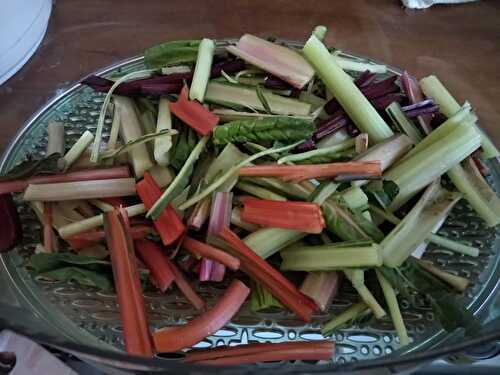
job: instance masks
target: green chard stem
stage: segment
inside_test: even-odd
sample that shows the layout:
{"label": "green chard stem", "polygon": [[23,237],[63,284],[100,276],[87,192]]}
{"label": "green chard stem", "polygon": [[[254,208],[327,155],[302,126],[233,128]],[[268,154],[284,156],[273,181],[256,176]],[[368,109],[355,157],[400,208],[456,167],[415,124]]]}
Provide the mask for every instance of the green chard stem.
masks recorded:
{"label": "green chard stem", "polygon": [[197,60],[189,93],[189,100],[197,100],[201,103],[203,103],[206,89],[210,76],[210,72],[213,60],[215,45],[213,40],[204,38],[199,45],[198,50]]}
{"label": "green chard stem", "polygon": [[[172,137],[168,136],[163,138],[155,139],[154,144],[154,157],[157,163],[162,166],[167,166],[170,160],[169,152],[172,147]],[[167,129],[172,129],[172,119],[170,109],[170,104],[167,98],[160,98],[158,106],[158,112],[156,128],[157,132]]]}
{"label": "green chard stem", "polygon": [[[449,239],[433,233],[431,233],[426,239],[435,244],[458,253],[475,257],[479,256],[479,249],[475,247],[469,246]],[[395,225],[399,224],[402,221],[392,213],[388,211],[383,210],[371,204],[369,206],[369,210],[386,220]]]}
{"label": "green chard stem", "polygon": [[[255,110],[265,111],[264,106],[259,98],[255,89],[239,85],[226,84],[211,81],[207,86],[204,101],[231,107],[251,108]],[[310,114],[311,105],[292,98],[288,98],[275,94],[268,90],[261,90],[273,114],[307,116]]]}
{"label": "green chard stem", "polygon": [[381,243],[384,264],[389,267],[398,267],[405,261],[416,248],[420,244],[429,236],[437,224],[447,217],[454,205],[462,196],[458,193],[453,193],[441,188],[439,179],[428,187],[418,202],[405,217],[385,238]]}
{"label": "green chard stem", "polygon": [[366,304],[372,311],[377,319],[380,319],[386,315],[385,311],[380,305],[370,291],[366,286],[364,280],[364,270],[360,269],[345,269],[344,273],[358,293],[362,299]]}
{"label": "green chard stem", "polygon": [[336,98],[349,116],[362,132],[368,133],[370,140],[376,143],[380,142],[393,135],[392,131],[382,118],[366,98],[355,85],[352,80],[335,61],[328,50],[324,45],[316,36],[312,35],[304,46],[303,51],[306,58],[311,64],[330,92],[335,93]]}
{"label": "green chard stem", "polygon": [[385,110],[392,121],[394,126],[398,128],[405,134],[416,144],[422,140],[422,136],[421,134],[415,125],[411,120],[407,118],[401,107],[399,103],[393,101]]}
{"label": "green chard stem", "polygon": [[326,26],[322,25],[319,25],[315,27],[312,33],[321,41],[323,41],[325,37],[328,30]]}
{"label": "green chard stem", "polygon": [[401,346],[407,346],[410,342],[404,322],[401,313],[398,303],[395,291],[393,287],[380,271],[375,270],[378,280],[380,284],[394,325],[399,338]]}
{"label": "green chard stem", "polygon": [[343,312],[325,324],[322,329],[321,332],[323,336],[330,336],[334,332],[340,327],[354,320],[359,316],[368,312],[369,308],[365,302],[361,301],[352,305],[347,309]]}
{"label": "green chard stem", "polygon": [[335,243],[317,246],[292,246],[280,252],[283,259],[281,266],[281,270],[296,271],[329,271],[345,269],[346,268],[373,267],[382,266],[382,261],[378,245],[364,242],[360,243]]}
{"label": "green chard stem", "polygon": [[282,201],[288,200],[283,196],[273,192],[263,187],[248,182],[240,181],[236,184],[236,188],[242,191],[250,194],[254,196],[262,199]]}
{"label": "green chard stem", "polygon": [[[422,90],[426,96],[433,99],[435,103],[439,105],[440,111],[442,113],[449,118],[451,117],[460,110],[460,105],[436,76],[429,76],[424,78],[419,82]],[[473,120],[472,125],[481,135],[481,144],[483,151],[483,156],[487,159],[500,156],[500,153],[494,144],[477,124],[477,122]]]}
{"label": "green chard stem", "polygon": [[94,135],[90,131],[86,130],[81,136],[78,140],[63,157],[64,165],[64,169],[68,169],[88,148],[94,139]]}
{"label": "green chard stem", "polygon": [[269,257],[284,248],[305,237],[308,233],[299,232],[294,230],[282,228],[261,228],[246,236],[243,240],[247,246],[248,246],[258,255],[262,258],[265,259]]}
{"label": "green chard stem", "polygon": [[168,204],[175,198],[175,193],[180,191],[179,186],[183,186],[188,185],[184,182],[189,179],[189,177],[192,172],[195,163],[205,148],[206,143],[208,142],[209,136],[206,136],[201,138],[191,153],[181,169],[175,178],[148,212],[146,216],[151,217],[155,220],[159,217]]}
{"label": "green chard stem", "polygon": [[338,144],[320,149],[313,150],[301,153],[293,154],[288,155],[281,158],[276,162],[279,164],[283,164],[289,162],[298,162],[303,161],[307,159],[323,156],[336,153],[350,149],[354,147],[355,143],[355,139],[349,139]]}
{"label": "green chard stem", "polygon": [[480,146],[480,135],[467,122],[467,111],[458,113],[424,138],[421,142],[398,162],[383,174],[383,180],[393,181],[399,187],[399,192],[389,208],[394,211],[400,207],[426,186],[462,161]]}

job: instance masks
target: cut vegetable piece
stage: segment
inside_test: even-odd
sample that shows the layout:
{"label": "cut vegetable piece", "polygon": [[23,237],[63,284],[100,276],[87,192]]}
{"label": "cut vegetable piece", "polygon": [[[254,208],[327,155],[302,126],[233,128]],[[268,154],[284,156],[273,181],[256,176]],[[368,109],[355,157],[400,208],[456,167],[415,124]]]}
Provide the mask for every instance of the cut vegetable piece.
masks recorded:
{"label": "cut vegetable piece", "polygon": [[313,33],[319,40],[323,41],[323,40],[325,37],[328,30],[326,26],[320,25],[319,25],[314,28]]}
{"label": "cut vegetable piece", "polygon": [[284,201],[288,200],[284,197],[265,188],[248,182],[241,181],[236,184],[236,188],[244,192],[252,195],[259,198],[264,199],[279,201]]}
{"label": "cut vegetable piece", "polygon": [[[185,231],[185,227],[182,221],[177,214],[174,208],[169,204],[160,213],[158,217],[154,222],[154,224],[161,238],[164,245],[166,246],[170,245],[180,238]],[[144,179],[137,184],[137,192],[147,209],[151,209],[154,203],[159,199],[162,194],[161,190],[149,173],[147,171],[144,175]]]}
{"label": "cut vegetable piece", "polygon": [[353,321],[359,316],[368,312],[369,308],[366,303],[362,301],[352,305],[346,310],[340,314],[335,317],[324,325],[321,331],[322,335],[329,336],[333,333],[340,327],[351,321]]}
{"label": "cut vegetable piece", "polygon": [[[167,166],[169,163],[169,152],[172,146],[172,140],[170,136],[159,138],[154,140],[154,157],[157,163],[161,166]],[[167,129],[172,129],[172,122],[170,110],[170,104],[167,98],[160,98],[158,106],[158,114],[156,128],[156,132]]]}
{"label": "cut vegetable piece", "polygon": [[198,133],[204,136],[209,134],[219,121],[219,118],[204,107],[199,103],[195,101],[189,101],[188,96],[188,90],[187,86],[184,86],[178,98],[177,102],[170,104],[170,108],[173,114],[193,129]]}
{"label": "cut vegetable piece", "polygon": [[213,195],[209,224],[207,232],[208,239],[210,242],[210,237],[215,236],[223,229],[221,228],[229,227],[230,223],[231,214],[232,206],[232,200],[233,194],[230,192],[218,192]]}
{"label": "cut vegetable piece", "polygon": [[[438,79],[437,77],[433,76],[424,77],[420,82],[420,86],[426,96],[433,99],[435,103],[439,105],[440,112],[442,112],[445,116],[449,118],[456,114],[460,110],[460,106],[458,103],[450,93]],[[494,144],[479,126],[475,120],[472,125],[481,136],[481,144],[483,151],[483,156],[487,159],[500,156],[500,153]]]}
{"label": "cut vegetable piece", "polygon": [[201,311],[205,310],[206,305],[204,300],[199,296],[195,290],[190,284],[184,275],[172,261],[168,257],[164,259],[168,262],[174,276],[174,281],[176,285],[185,297],[192,305],[196,310]]}
{"label": "cut vegetable piece", "polygon": [[209,137],[206,136],[201,138],[196,146],[192,151],[188,158],[179,172],[172,182],[154,203],[150,210],[148,211],[147,216],[157,219],[164,210],[179,193],[188,185],[190,176],[193,170],[195,164],[204,149]]}
{"label": "cut vegetable piece", "polygon": [[86,130],[77,141],[63,157],[64,169],[66,170],[71,167],[71,166],[88,148],[91,144],[94,138],[94,135],[90,131]]}
{"label": "cut vegetable piece", "polygon": [[210,196],[202,200],[197,203],[187,221],[187,226],[191,229],[198,231],[200,230],[208,219],[210,214],[211,202]]}
{"label": "cut vegetable piece", "polygon": [[[400,77],[400,81],[402,88],[406,95],[410,103],[416,103],[422,101],[424,97],[416,80],[408,74],[405,70]],[[418,116],[418,121],[423,131],[426,135],[433,131],[432,130],[431,123],[432,117],[428,115],[424,115],[422,116]]]}
{"label": "cut vegetable piece", "polygon": [[379,272],[376,268],[375,272],[382,289],[390,314],[392,320],[398,336],[400,341],[400,346],[407,346],[410,342],[397,300],[396,294],[393,287],[380,271]]}
{"label": "cut vegetable piece", "polygon": [[399,187],[399,192],[389,208],[395,210],[405,203],[423,188],[449,170],[463,160],[480,146],[480,135],[467,123],[463,121],[458,122],[452,118],[435,130],[425,138],[401,160],[384,173],[383,179],[394,182]]}
{"label": "cut vegetable piece", "polygon": [[280,252],[283,259],[281,266],[281,270],[296,271],[326,271],[341,270],[346,268],[377,267],[382,265],[382,260],[379,245],[364,242],[362,243],[355,243],[346,242],[344,243],[335,243],[317,246],[308,246],[294,245]]}
{"label": "cut vegetable piece", "polygon": [[210,77],[211,68],[215,49],[215,44],[213,40],[205,38],[199,44],[196,64],[190,89],[189,98],[191,100],[197,100],[201,103],[203,103],[207,84]]}
{"label": "cut vegetable piece", "polygon": [[210,259],[220,263],[235,271],[239,269],[240,264],[240,260],[225,252],[210,245],[209,245],[186,236],[183,240],[182,247],[194,255],[198,257],[202,257]]}
{"label": "cut vegetable piece", "polygon": [[249,142],[274,141],[279,141],[291,143],[309,138],[312,135],[314,127],[311,121],[299,119],[291,117],[270,117],[262,119],[233,121],[216,127],[213,132],[213,140],[214,144],[238,143]]}
{"label": "cut vegetable piece", "polygon": [[[379,161],[380,163],[381,170],[384,171],[409,151],[412,147],[414,143],[407,135],[399,134],[389,138],[370,148],[367,151],[356,157],[356,161]],[[355,183],[356,185],[360,185],[361,181]]]}
{"label": "cut vegetable piece", "polygon": [[[261,111],[266,111],[258,97],[255,89],[239,85],[226,84],[215,82],[209,82],[205,96],[205,101],[231,107],[235,106],[241,108],[252,108]],[[261,90],[273,114],[288,115],[309,116],[311,105],[292,98],[288,98],[275,94],[268,90]]]}
{"label": "cut vegetable piece", "polygon": [[329,177],[341,181],[372,178],[381,176],[380,164],[377,160],[372,162],[352,162],[336,163],[320,164],[302,165],[298,166],[294,165],[263,165],[247,167],[242,167],[239,171],[239,176],[252,176],[275,177],[280,177],[286,180],[298,181],[307,180],[315,178],[324,178]]}
{"label": "cut vegetable piece", "polygon": [[273,43],[246,33],[239,40],[236,46],[225,47],[229,52],[241,58],[252,65],[256,66],[267,72],[271,73],[299,89],[303,88],[312,78],[314,74],[314,70],[306,60],[297,52],[287,47]]}
{"label": "cut vegetable piece", "polygon": [[[85,232],[95,228],[103,225],[103,213],[90,218],[81,220],[81,221],[68,224],[61,226],[58,230],[60,236],[64,239],[70,238],[70,237],[79,233]],[[127,213],[129,218],[143,214],[147,211],[143,204],[138,204],[132,206],[126,207]]]}
{"label": "cut vegetable piece", "polygon": [[52,252],[56,250],[54,248],[55,244],[55,236],[52,228],[53,216],[52,203],[48,202],[44,202],[43,220],[43,247],[46,252]]}
{"label": "cut vegetable piece", "polygon": [[377,319],[380,319],[386,315],[386,311],[382,308],[368,288],[366,286],[364,280],[364,270],[360,269],[348,269],[343,271],[344,273],[365,303],[372,311],[374,315]]}
{"label": "cut vegetable piece", "polygon": [[364,133],[362,133],[355,137],[355,149],[356,153],[360,154],[366,151],[368,148],[369,139],[368,134]]}
{"label": "cut vegetable piece", "polygon": [[48,138],[47,142],[46,155],[48,156],[54,154],[64,155],[65,151],[65,135],[64,124],[60,122],[54,121],[50,121],[47,127]]}
{"label": "cut vegetable piece", "polygon": [[149,173],[160,187],[163,188],[167,187],[173,180],[175,178],[175,174],[170,167],[164,167],[159,165],[155,165],[150,169],[148,171]]}
{"label": "cut vegetable piece", "polygon": [[[133,141],[144,135],[137,115],[137,110],[135,104],[131,99],[124,97],[117,96],[114,99],[116,110],[120,111],[120,122],[121,120],[120,133],[121,137],[125,143]],[[136,177],[139,178],[143,176],[145,171],[151,168],[153,164],[150,158],[146,145],[142,144],[134,147],[129,151],[130,160]]]}
{"label": "cut vegetable piece", "polygon": [[421,242],[430,235],[432,230],[436,225],[440,221],[447,216],[454,205],[462,196],[458,193],[453,193],[441,188],[439,180],[429,186],[418,202],[405,217],[386,237],[381,243],[383,259],[385,265],[391,267],[398,267],[404,262]]}
{"label": "cut vegetable piece", "polygon": [[19,179],[6,181],[0,181],[0,194],[16,192],[21,192],[31,184],[35,184],[37,185],[51,183],[76,182],[81,181],[114,179],[131,177],[128,167],[123,166],[122,167],[118,167],[102,169],[95,169],[83,170],[61,174],[45,175],[35,176],[23,179]]}
{"label": "cut vegetable piece", "polygon": [[401,107],[398,102],[392,102],[385,110],[391,119],[395,127],[396,127],[409,137],[415,144],[422,140],[422,136],[412,121],[407,118]]}
{"label": "cut vegetable piece", "polygon": [[165,293],[174,280],[175,276],[171,268],[166,255],[162,250],[159,245],[152,241],[143,239],[134,241],[136,253],[141,260],[146,266],[149,269],[154,280],[155,285],[164,293]]}
{"label": "cut vegetable piece", "polygon": [[340,281],[339,278],[339,273],[334,271],[330,271],[326,272],[312,272],[308,273],[301,286],[300,291],[314,300],[320,309],[320,311],[327,311],[330,306],[333,299],[337,293]]}
{"label": "cut vegetable piece", "polygon": [[[279,117],[284,117],[283,115],[279,115],[263,113],[247,112],[221,108],[213,108],[212,113],[216,115],[220,118],[220,123],[242,120],[257,119],[261,119]],[[293,118],[298,119],[310,121],[312,122],[315,119],[311,116],[293,116]]]}
{"label": "cut vegetable piece", "polygon": [[455,289],[459,292],[464,292],[467,288],[469,284],[469,279],[455,275],[444,271],[432,264],[431,262],[422,260],[416,260],[417,263],[424,269],[436,277],[449,285]]}
{"label": "cut vegetable piece", "polygon": [[158,132],[154,132],[154,127],[151,133],[141,136],[140,137],[130,141],[113,150],[103,152],[100,156],[100,160],[105,160],[110,159],[117,158],[121,156],[127,156],[125,155],[133,150],[133,149],[143,145],[148,142],[154,141],[160,138],[166,138],[171,136],[177,134],[177,130],[169,129],[163,129]]}
{"label": "cut vegetable piece", "polygon": [[155,45],[145,50],[144,55],[144,60],[147,67],[154,68],[160,68],[166,66],[186,63],[190,63],[196,61],[200,40],[183,40],[179,41],[171,41]]}
{"label": "cut vegetable piece", "polygon": [[228,365],[238,365],[265,362],[290,361],[299,360],[308,361],[329,360],[334,356],[335,343],[330,341],[321,341],[317,342],[295,342],[273,343],[261,343],[247,344],[229,347],[220,347],[204,350],[193,350],[188,353],[185,358],[185,362],[192,363],[221,366]]}
{"label": "cut vegetable piece", "polygon": [[344,70],[354,71],[359,72],[363,72],[368,71],[372,73],[383,74],[387,73],[387,69],[386,65],[363,62],[349,58],[337,55],[334,55],[333,58],[336,63]]}
{"label": "cut vegetable piece", "polygon": [[293,154],[287,155],[281,158],[276,162],[279,164],[284,164],[290,162],[304,162],[305,160],[328,156],[329,155],[338,153],[342,151],[348,150],[354,147],[355,143],[354,139],[350,139],[337,144],[332,146],[300,153]]}
{"label": "cut vegetable piece", "polygon": [[366,209],[368,205],[368,197],[362,189],[356,186],[349,187],[351,188],[343,190],[340,194],[345,203],[353,210],[358,209]]}
{"label": "cut vegetable piece", "polygon": [[321,211],[320,206],[314,203],[304,202],[278,201],[252,198],[248,197],[243,199],[244,207],[241,216],[243,221],[264,226],[276,227],[288,229],[309,233],[321,233],[325,227],[325,223]]}
{"label": "cut vegetable piece", "polygon": [[145,356],[153,356],[153,350],[147,322],[143,294],[136,262],[132,240],[128,235],[127,227],[122,216],[118,210],[115,210],[104,214],[104,224],[108,246],[110,253],[115,285],[122,323],[126,349],[129,354]]}
{"label": "cut vegetable piece", "polygon": [[42,201],[60,201],[80,199],[85,199],[136,195],[135,183],[135,179],[131,178],[120,178],[118,179],[95,180],[76,182],[68,182],[41,184],[30,184],[26,190],[23,197],[24,201],[31,201],[35,200]]}
{"label": "cut vegetable piece", "polygon": [[258,312],[262,310],[266,310],[272,308],[276,308],[283,309],[283,306],[274,297],[268,290],[256,282],[252,289],[250,300],[250,310],[254,312]]}
{"label": "cut vegetable piece", "polygon": [[321,78],[330,92],[335,93],[336,98],[350,117],[361,131],[369,134],[370,140],[377,143],[393,135],[393,132],[365,97],[356,86],[351,79],[333,59],[328,50],[318,38],[312,35],[304,46],[303,51],[306,58],[313,66],[316,72]]}
{"label": "cut vegetable piece", "polygon": [[259,256],[264,259],[265,259],[291,244],[301,239],[307,235],[306,233],[288,229],[278,228],[263,228],[255,231],[244,238],[243,242]]}
{"label": "cut vegetable piece", "polygon": [[[72,249],[79,250],[84,248],[93,246],[102,241],[105,240],[105,232],[102,230],[93,230],[74,235],[66,239],[71,245]],[[137,240],[144,239],[146,236],[155,232],[152,225],[138,224],[140,225],[134,225],[130,227],[129,232],[130,235],[133,240]],[[111,209],[104,212],[108,212],[114,210],[114,209],[111,205]]]}
{"label": "cut vegetable piece", "polygon": [[304,321],[310,321],[312,312],[317,309],[316,304],[306,296],[299,292],[292,283],[265,261],[256,254],[235,234],[228,228],[223,228],[219,234],[222,239],[227,242],[233,251],[235,256],[239,258],[241,262],[240,266],[243,271],[248,274],[257,282],[270,291],[284,306],[288,308]]}
{"label": "cut vegetable piece", "polygon": [[182,326],[170,327],[158,330],[154,333],[153,338],[155,346],[157,352],[173,352],[193,346],[206,337],[214,333],[225,325],[238,311],[246,299],[250,291],[240,280],[233,280],[222,297],[217,302],[215,306],[204,314],[194,319],[185,325]]}
{"label": "cut vegetable piece", "polygon": [[241,218],[241,209],[237,207],[234,207],[231,213],[231,224],[232,224],[236,226],[249,232],[253,232],[258,230],[260,227],[257,225],[252,224],[244,222]]}

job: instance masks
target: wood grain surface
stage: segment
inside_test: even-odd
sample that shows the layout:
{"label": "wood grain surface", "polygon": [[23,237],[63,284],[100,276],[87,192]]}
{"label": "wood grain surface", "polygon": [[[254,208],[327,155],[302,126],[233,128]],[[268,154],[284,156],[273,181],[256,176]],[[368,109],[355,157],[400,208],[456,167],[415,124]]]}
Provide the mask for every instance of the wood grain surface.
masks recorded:
{"label": "wood grain surface", "polygon": [[167,40],[206,37],[216,38],[237,37],[246,32],[264,36],[277,36],[293,40],[306,40],[315,24],[325,24],[330,30],[326,40],[327,44],[377,59],[404,68],[419,78],[432,73],[437,75],[460,101],[469,100],[477,111],[482,125],[498,145],[500,142],[500,1],[484,1],[454,6],[438,6],[422,11],[404,9],[398,0],[182,0],[56,0],[54,6],[47,34],[40,48],[20,72],[0,87],[0,151],[4,148],[16,132],[31,115],[50,98],[87,74],[101,67],[138,54],[150,45]]}

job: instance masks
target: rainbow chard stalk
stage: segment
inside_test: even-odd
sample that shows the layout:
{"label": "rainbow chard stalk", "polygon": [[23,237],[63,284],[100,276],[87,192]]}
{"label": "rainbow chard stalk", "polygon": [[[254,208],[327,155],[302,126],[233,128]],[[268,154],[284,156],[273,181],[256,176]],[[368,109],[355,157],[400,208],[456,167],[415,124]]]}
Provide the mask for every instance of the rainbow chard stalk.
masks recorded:
{"label": "rainbow chard stalk", "polygon": [[359,129],[363,132],[368,134],[371,141],[377,143],[393,135],[392,131],[382,118],[356,86],[351,79],[334,60],[325,46],[316,36],[312,35],[303,48],[303,52],[306,58],[313,66],[316,72],[321,78],[329,91],[335,93],[336,98],[343,108]]}
{"label": "rainbow chard stalk", "polygon": [[438,180],[429,186],[418,202],[399,224],[385,237],[381,244],[384,265],[391,267],[398,267],[405,261],[420,243],[431,234],[434,227],[449,214],[454,205],[463,195],[447,191],[440,186],[440,181]]}
{"label": "rainbow chard stalk", "polygon": [[[424,78],[420,82],[420,87],[426,96],[433,99],[435,103],[439,105],[440,112],[449,118],[455,115],[460,109],[460,105],[436,76],[429,76]],[[500,153],[494,144],[482,130],[477,126],[477,118],[471,116],[472,119],[471,124],[477,132],[481,134],[481,144],[483,152],[483,156],[487,159],[500,156]]]}
{"label": "rainbow chard stalk", "polygon": [[249,34],[246,34],[241,37],[236,46],[230,46],[225,48],[231,53],[241,58],[251,64],[278,77],[299,89],[303,88],[312,78],[314,74],[314,70],[304,58],[298,53],[291,49],[262,39]]}
{"label": "rainbow chard stalk", "polygon": [[426,186],[462,161],[480,146],[480,135],[471,125],[470,118],[470,107],[464,108],[427,136],[383,175],[384,180],[392,181],[399,187],[399,192],[389,208],[395,211]]}
{"label": "rainbow chard stalk", "polygon": [[380,255],[380,250],[378,245],[367,242],[342,242],[316,246],[292,246],[280,253],[283,259],[281,266],[281,270],[304,271],[328,271],[359,267],[376,267],[382,265],[382,259]]}
{"label": "rainbow chard stalk", "polygon": [[334,271],[329,272],[312,272],[308,273],[301,286],[300,291],[314,300],[322,312],[323,311],[327,311],[333,299],[337,293],[339,285],[339,273]]}
{"label": "rainbow chard stalk", "polygon": [[259,256],[264,259],[269,257],[289,245],[301,239],[306,236],[306,233],[290,229],[280,228],[261,228],[246,236],[243,241],[249,247]]}
{"label": "rainbow chard stalk", "polygon": [[215,44],[213,40],[204,38],[199,45],[196,65],[190,90],[189,95],[190,100],[197,100],[203,104],[206,89],[209,78],[215,49]]}
{"label": "rainbow chard stalk", "polygon": [[380,319],[386,315],[385,311],[380,305],[365,284],[364,277],[364,269],[347,269],[343,271],[346,277],[347,277],[362,299],[365,304],[371,309],[374,315],[378,319]]}

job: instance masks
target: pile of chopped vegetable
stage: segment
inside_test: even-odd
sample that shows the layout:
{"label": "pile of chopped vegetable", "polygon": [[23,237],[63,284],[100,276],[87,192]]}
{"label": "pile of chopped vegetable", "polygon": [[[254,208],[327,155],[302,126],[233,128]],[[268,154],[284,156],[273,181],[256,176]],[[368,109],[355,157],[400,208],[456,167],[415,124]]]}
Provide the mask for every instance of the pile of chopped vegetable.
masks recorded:
{"label": "pile of chopped vegetable", "polygon": [[[497,148],[477,126],[477,117],[468,102],[461,106],[434,75],[417,81],[408,74],[394,76],[384,65],[358,62],[324,46],[325,27],[317,27],[301,51],[246,34],[235,44],[221,50],[212,39],[167,42],[145,50],[145,69],[117,77],[90,77],[81,82],[106,95],[95,133],[86,131],[74,145],[66,145],[63,123],[50,123],[46,158],[25,161],[0,178],[0,204],[5,226],[0,243],[4,252],[19,243],[21,228],[11,193],[21,193],[43,225],[43,238],[29,265],[38,276],[116,290],[127,352],[141,356],[187,350],[228,323],[249,298],[251,310],[287,309],[307,323],[317,311],[328,312],[342,283],[349,283],[359,293],[359,301],[321,327],[326,341],[243,345],[235,347],[188,351],[185,362],[221,365],[283,360],[329,360],[334,355],[334,342],[327,339],[335,330],[362,315],[371,314],[379,320],[389,313],[402,346],[410,343],[398,300],[419,293],[427,298],[445,329],[472,329],[475,323],[468,311],[461,306],[459,295],[468,287],[468,281],[420,258],[430,241],[464,256],[477,257],[480,249],[435,234],[457,202],[464,198],[490,228],[500,223],[500,201],[485,180],[483,160],[499,156]],[[142,292],[149,279],[160,292],[169,293],[176,287],[200,314],[186,324],[150,332]],[[226,282],[226,292],[209,308],[194,286],[193,277],[203,282]],[[110,137],[103,137],[104,119],[112,113]]]}

